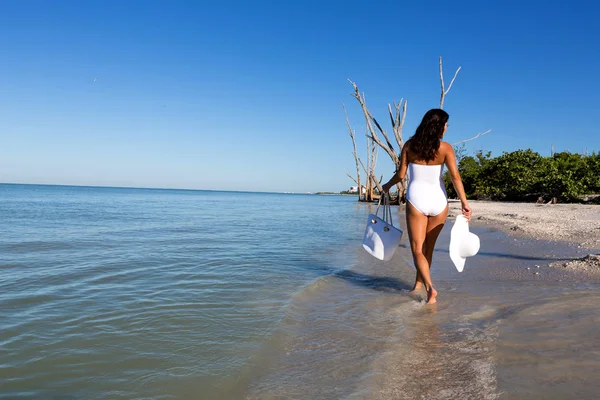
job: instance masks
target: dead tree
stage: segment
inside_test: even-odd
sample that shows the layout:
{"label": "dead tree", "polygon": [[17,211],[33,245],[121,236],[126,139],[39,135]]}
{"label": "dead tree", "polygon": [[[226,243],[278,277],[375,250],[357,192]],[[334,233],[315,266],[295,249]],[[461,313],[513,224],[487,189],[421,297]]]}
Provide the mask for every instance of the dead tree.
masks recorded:
{"label": "dead tree", "polygon": [[[458,67],[447,89],[445,87],[443,73],[443,67],[442,58],[440,55],[439,60],[439,69],[441,89],[440,104],[440,109],[443,109],[444,101],[446,96],[450,90],[456,78],[458,73],[462,67]],[[487,129],[487,131],[479,133],[475,136],[471,138],[459,141],[452,144],[454,146],[476,139],[492,131]]]}
{"label": "dead tree", "polygon": [[[395,115],[390,104],[388,108],[396,141],[398,145],[399,152],[397,153],[387,133],[371,113],[366,104],[365,94],[361,94],[355,82],[350,81],[354,89],[353,97],[359,102],[365,118],[367,130],[367,137],[369,141],[383,149],[390,157],[398,169],[400,165],[399,153],[403,145],[402,134],[402,130],[406,115],[407,100],[402,100],[398,103],[394,103]],[[404,200],[405,186],[405,180],[398,185],[398,196],[395,200],[396,204]],[[375,178],[375,174],[367,173],[367,176],[371,177],[371,183]],[[378,184],[378,190],[381,190]]]}
{"label": "dead tree", "polygon": [[[378,156],[378,146],[370,139],[367,133],[367,165],[365,166],[357,152],[355,132],[352,128],[344,105],[342,105],[344,109],[349,134],[352,140],[353,146],[353,154],[355,159],[356,169],[356,179],[347,172],[348,177],[356,183],[358,188],[358,201],[372,202],[376,198],[375,193],[375,187],[380,188],[379,182],[375,177],[375,168],[377,164]],[[359,165],[361,166],[365,174],[366,178],[365,177],[364,194],[363,191],[363,187],[361,184],[361,175]]]}
{"label": "dead tree", "polygon": [[376,199],[374,188],[377,187],[381,193],[380,181],[376,179],[375,172],[375,168],[377,160],[377,149],[376,145],[372,143],[368,144],[368,163],[366,167],[359,158],[359,161],[366,175],[367,183],[366,181],[364,200],[366,202],[371,202]]}
{"label": "dead tree", "polygon": [[374,178],[375,174],[375,168],[377,164],[378,152],[378,147],[367,136],[367,166],[366,170],[363,165],[363,168],[367,177],[367,181],[365,197],[365,202],[372,202],[375,197],[375,188],[377,180]]}
{"label": "dead tree", "polygon": [[358,155],[356,144],[355,136],[355,132],[352,128],[350,123],[346,109],[344,104],[342,104],[346,118],[347,125],[349,134],[352,140],[353,146],[353,154],[355,159],[356,169],[357,178],[356,179],[348,173],[346,174],[357,184],[358,192],[358,201],[361,201],[362,190],[361,181],[360,169],[359,164],[362,164]]}
{"label": "dead tree", "polygon": [[440,78],[441,90],[440,105],[440,109],[443,109],[444,101],[446,95],[447,95],[451,88],[458,74],[458,73],[462,67],[458,67],[447,89],[445,87],[443,73],[443,67],[442,58],[440,55],[439,60],[439,70]]}
{"label": "dead tree", "polygon": [[[399,103],[394,103],[394,109],[388,103],[388,110],[395,138],[398,148],[397,153],[386,132],[371,113],[366,104],[365,94],[361,94],[356,83],[349,80],[354,89],[353,97],[357,100],[361,107],[366,123],[368,140],[382,149],[389,155],[397,170],[400,168],[400,156],[404,143],[402,135],[402,131],[406,116],[407,100],[401,99]],[[445,87],[442,57],[439,57],[439,72],[441,89],[440,102],[440,108],[443,108],[445,98],[452,86],[461,68],[459,66],[454,75],[447,88]],[[355,141],[353,136],[353,143],[355,151],[355,160],[362,165],[367,177],[368,185],[374,182],[380,192],[382,190],[374,172],[374,166],[372,168],[366,168],[357,156]],[[398,196],[394,199],[393,204],[405,203],[406,183],[406,178],[397,185],[398,192]],[[476,139],[492,131],[488,130],[468,139],[462,140],[453,144],[454,146],[463,143]],[[349,122],[346,114],[349,130],[351,130]]]}

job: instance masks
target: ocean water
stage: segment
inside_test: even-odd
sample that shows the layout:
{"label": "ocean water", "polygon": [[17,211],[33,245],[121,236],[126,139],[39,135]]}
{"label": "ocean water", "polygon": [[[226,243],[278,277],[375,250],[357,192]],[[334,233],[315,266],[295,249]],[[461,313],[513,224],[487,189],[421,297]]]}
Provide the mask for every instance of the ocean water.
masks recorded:
{"label": "ocean water", "polygon": [[[469,261],[462,275],[455,271],[447,256],[449,225],[443,230],[434,257],[433,278],[440,295],[438,305],[426,306],[421,297],[408,294],[415,273],[405,240],[392,262],[376,262],[359,247],[370,205],[357,204],[354,197],[198,191],[16,185],[0,185],[0,399],[458,399],[597,398],[600,372],[600,286],[597,281],[545,267],[551,261],[581,255],[574,246],[511,238],[487,227],[473,227],[483,240],[480,255]],[[396,208],[393,214],[403,227],[402,208]]]}

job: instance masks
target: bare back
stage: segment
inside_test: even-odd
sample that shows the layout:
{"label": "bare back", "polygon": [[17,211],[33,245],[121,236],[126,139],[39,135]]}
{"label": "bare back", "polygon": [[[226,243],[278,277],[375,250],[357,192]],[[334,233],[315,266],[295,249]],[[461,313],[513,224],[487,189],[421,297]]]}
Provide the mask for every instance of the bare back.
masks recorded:
{"label": "bare back", "polygon": [[443,165],[445,164],[448,170],[453,177],[458,176],[458,172],[453,147],[448,143],[444,142],[440,142],[440,146],[433,160],[426,161],[411,150],[410,141],[409,139],[402,148],[400,169],[397,172],[400,179],[404,179],[406,175],[408,164],[412,163],[420,165]]}
{"label": "bare back", "polygon": [[451,147],[448,143],[444,142],[440,142],[440,146],[438,150],[435,155],[435,159],[427,161],[419,157],[416,153],[411,150],[410,139],[405,145],[407,154],[406,152],[407,163],[411,163],[423,165],[440,165],[445,163],[446,159],[447,151],[447,147]]}

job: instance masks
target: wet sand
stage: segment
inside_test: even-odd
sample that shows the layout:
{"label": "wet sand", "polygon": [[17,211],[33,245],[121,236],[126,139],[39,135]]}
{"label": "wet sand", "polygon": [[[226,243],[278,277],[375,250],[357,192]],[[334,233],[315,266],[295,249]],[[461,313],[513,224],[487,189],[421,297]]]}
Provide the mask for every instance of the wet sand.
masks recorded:
{"label": "wet sand", "polygon": [[[273,339],[265,346],[271,360],[260,368],[261,374],[249,383],[244,398],[261,400],[286,398],[311,399],[381,400],[426,398],[431,399],[534,399],[595,398],[600,388],[595,377],[600,373],[600,332],[596,328],[600,320],[600,313],[595,305],[600,301],[600,277],[589,276],[582,268],[550,268],[551,264],[561,265],[585,257],[591,250],[565,240],[550,241],[522,233],[517,237],[504,225],[474,222],[470,229],[482,238],[480,253],[468,261],[462,274],[455,269],[448,256],[449,235],[453,222],[449,219],[436,245],[432,277],[439,294],[438,303],[431,306],[425,305],[424,296],[409,295],[415,272],[406,238],[391,262],[380,262],[352,246],[356,261],[346,269],[321,278],[294,297]],[[394,218],[405,231],[403,206],[394,211]]]}
{"label": "wet sand", "polygon": [[[407,328],[398,345],[374,364],[371,379],[367,380],[366,389],[350,399],[405,399],[420,398],[443,399],[468,398],[493,399],[537,399],[596,398],[600,386],[595,378],[600,371],[597,325],[600,321],[600,314],[596,305],[600,298],[600,274],[589,274],[600,261],[598,257],[587,255],[592,250],[579,245],[586,232],[585,222],[580,224],[561,240],[542,238],[532,230],[515,232],[509,223],[488,223],[497,214],[508,213],[510,205],[500,203],[478,213],[473,205],[475,215],[489,218],[486,223],[474,222],[470,229],[481,238],[482,247],[478,255],[467,262],[464,272],[458,273],[448,258],[447,250],[452,219],[448,221],[436,246],[432,276],[438,284],[439,304],[424,307],[405,320]],[[541,232],[546,218],[535,210],[525,214]],[[575,217],[579,207],[562,207],[568,210],[566,217]],[[401,253],[404,260],[411,265],[409,249],[405,248]]]}
{"label": "wet sand", "polygon": [[[479,201],[469,200],[473,213],[473,223],[477,225],[484,225],[497,227],[511,236],[532,238],[573,243],[582,248],[593,250],[600,249],[600,206],[596,205],[568,204],[552,204],[510,203]],[[460,202],[451,199],[449,217],[453,217],[460,213]]]}

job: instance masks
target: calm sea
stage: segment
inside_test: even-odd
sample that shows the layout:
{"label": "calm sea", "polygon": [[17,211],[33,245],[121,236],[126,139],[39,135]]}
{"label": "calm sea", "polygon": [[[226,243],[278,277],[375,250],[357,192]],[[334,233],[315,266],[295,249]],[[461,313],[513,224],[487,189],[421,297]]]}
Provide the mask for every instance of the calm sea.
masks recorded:
{"label": "calm sea", "polygon": [[[448,230],[444,229],[436,253],[433,274],[440,296],[438,306],[427,306],[407,293],[414,275],[408,248],[402,247],[390,263],[374,261],[360,247],[364,224],[372,206],[357,204],[354,197],[197,191],[17,185],[0,185],[0,399],[311,399],[596,398],[600,373],[600,287],[597,282],[582,281],[543,268],[549,261],[579,254],[577,248],[511,238],[491,229],[479,228],[483,251],[459,275],[447,257]],[[542,263],[539,276],[526,270]],[[402,209],[397,209],[394,217],[403,224]]]}

